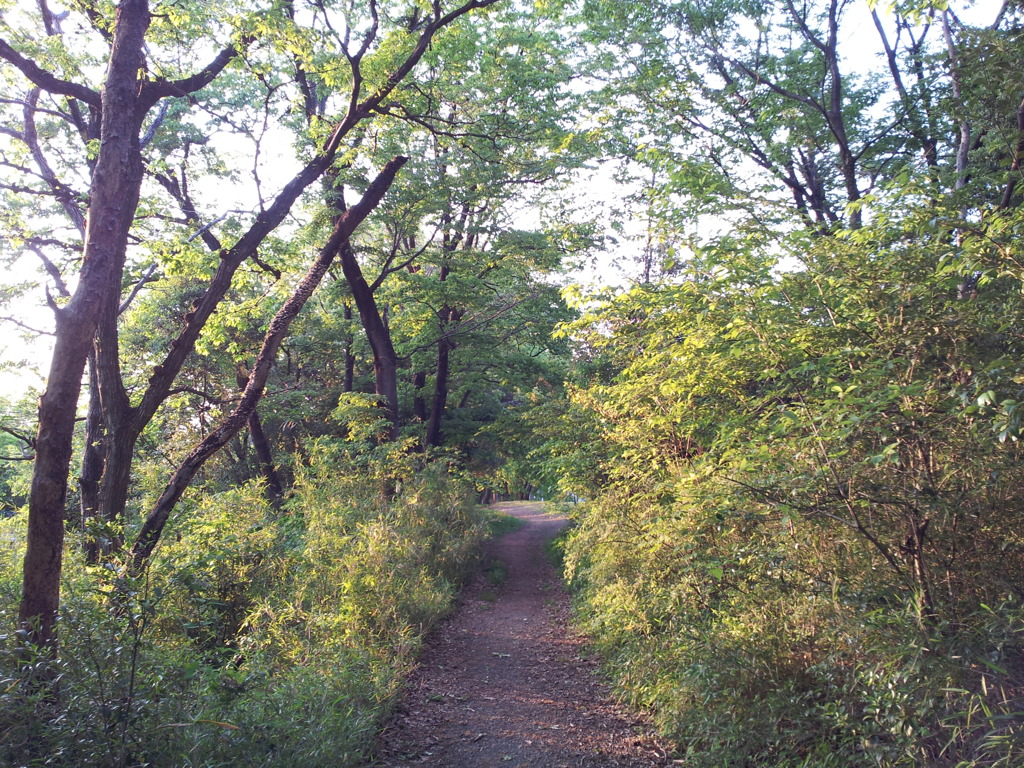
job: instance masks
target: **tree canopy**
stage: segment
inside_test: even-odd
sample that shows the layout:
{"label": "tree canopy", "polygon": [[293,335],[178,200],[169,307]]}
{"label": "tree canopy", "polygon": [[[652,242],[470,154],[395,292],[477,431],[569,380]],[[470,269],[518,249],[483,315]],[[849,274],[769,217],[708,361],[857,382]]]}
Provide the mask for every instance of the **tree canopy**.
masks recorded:
{"label": "tree canopy", "polygon": [[[922,2],[671,0],[305,0],[201,3],[91,2],[0,3],[0,254],[12,274],[3,293],[12,330],[54,336],[52,363],[38,407],[10,398],[2,422],[0,491],[18,556],[0,563],[0,613],[11,626],[0,678],[18,713],[46,709],[35,733],[21,720],[0,718],[12,761],[39,762],[30,745],[40,738],[69,764],[157,764],[171,754],[198,754],[196,765],[235,764],[231,744],[203,727],[267,719],[274,736],[237,737],[272,765],[275,738],[307,743],[288,726],[327,667],[338,677],[325,687],[350,713],[335,719],[325,704],[323,764],[354,764],[399,672],[456,584],[483,530],[466,500],[537,494],[573,502],[574,527],[562,546],[581,621],[612,665],[623,696],[651,710],[681,759],[695,766],[1009,766],[1020,762],[1024,556],[1021,528],[1021,165],[1024,143],[1020,7]],[[59,723],[91,696],[102,701],[77,738]],[[574,271],[587,260],[603,265],[602,286],[584,288]],[[610,177],[600,206],[579,203]],[[155,726],[189,720],[180,735]]]}

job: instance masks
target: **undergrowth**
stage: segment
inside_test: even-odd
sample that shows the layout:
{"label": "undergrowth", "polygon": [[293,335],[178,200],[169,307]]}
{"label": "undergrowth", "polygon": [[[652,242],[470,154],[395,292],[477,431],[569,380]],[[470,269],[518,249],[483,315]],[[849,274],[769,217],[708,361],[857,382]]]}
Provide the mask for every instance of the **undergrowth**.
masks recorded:
{"label": "undergrowth", "polygon": [[[1007,332],[1023,324],[1019,280],[986,273],[985,301],[963,301],[955,288],[965,271],[945,267],[948,241],[934,235],[934,200],[927,205],[888,208],[853,236],[735,241],[727,237],[668,280],[610,295],[565,332],[586,340],[593,352],[571,394],[561,430],[552,441],[564,488],[586,497],[566,552],[566,568],[577,589],[585,628],[606,657],[625,697],[652,710],[688,768],[1003,768],[1024,765],[1024,444],[1021,439],[1022,336]],[[776,256],[787,250],[801,265],[783,269]]]}
{"label": "undergrowth", "polygon": [[[270,508],[257,484],[194,499],[141,580],[124,580],[119,562],[86,566],[73,539],[69,543],[60,622],[61,644],[57,690],[33,684],[33,671],[44,667],[16,648],[16,636],[4,637],[0,663],[0,764],[16,766],[293,766],[342,768],[359,764],[431,624],[445,612],[486,531],[463,483],[440,464],[416,472],[391,461],[359,466],[326,446],[296,481],[293,495],[281,511]],[[24,515],[0,522],[0,618],[8,628],[15,625]],[[391,499],[380,490],[401,485]]]}
{"label": "undergrowth", "polygon": [[677,745],[677,756],[689,768],[1010,768],[1024,764],[1024,607],[1010,592],[998,605],[980,604],[952,620],[920,624],[912,603],[871,589],[803,579],[808,562],[772,560],[767,540],[738,542],[751,554],[752,573],[719,571],[706,560],[715,553],[683,547],[686,537],[666,515],[633,529],[631,541],[612,540],[607,522],[591,511],[573,531],[566,545],[566,571],[575,594],[579,619],[625,701],[652,712],[659,730]]}

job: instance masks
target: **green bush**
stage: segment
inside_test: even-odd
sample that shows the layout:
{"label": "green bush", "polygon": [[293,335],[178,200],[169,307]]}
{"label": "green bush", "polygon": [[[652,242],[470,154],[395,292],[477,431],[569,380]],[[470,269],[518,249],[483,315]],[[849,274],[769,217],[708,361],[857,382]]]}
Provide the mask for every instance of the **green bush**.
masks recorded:
{"label": "green bush", "polygon": [[893,601],[872,608],[837,585],[801,583],[795,562],[766,574],[763,564],[770,561],[766,543],[746,540],[743,547],[762,563],[761,573],[742,573],[732,565],[721,566],[723,551],[686,543],[689,536],[661,519],[628,540],[596,522],[603,517],[592,507],[568,541],[567,571],[576,590],[580,616],[624,698],[653,712],[660,730],[678,745],[679,755],[696,768],[831,766],[941,767],[1019,765],[1024,747],[1024,606],[1015,600],[960,617],[960,623],[919,628],[913,609]]}
{"label": "green bush", "polygon": [[[1024,759],[1024,545],[1019,511],[1024,507],[1024,460],[1014,414],[1016,392],[1024,375],[1019,338],[1006,332],[1022,320],[1018,284],[988,281],[984,301],[959,301],[949,272],[936,268],[942,241],[907,241],[911,223],[881,221],[848,237],[799,242],[803,267],[779,273],[753,251],[702,254],[711,260],[677,282],[641,286],[613,296],[573,328],[619,375],[581,381],[571,395],[560,452],[566,489],[585,488],[591,500],[574,512],[578,524],[566,546],[566,565],[586,628],[606,657],[624,696],[653,710],[660,726],[693,768],[789,768],[799,766],[967,768],[1021,764]],[[587,423],[587,452],[567,446]]]}
{"label": "green bush", "polygon": [[[0,673],[0,763],[13,765],[82,766],[331,766],[359,765],[418,650],[424,633],[446,611],[486,529],[470,501],[470,488],[445,464],[417,467],[415,458],[398,451],[370,458],[323,445],[312,467],[300,472],[291,497],[281,512],[268,506],[258,484],[193,498],[140,580],[126,581],[117,562],[87,567],[71,538],[66,557],[57,688],[33,685],[33,672],[47,666],[24,655],[13,634],[5,636]],[[10,627],[16,614],[20,560],[17,548],[0,553],[0,594]],[[24,517],[4,522],[0,532],[18,531]]]}

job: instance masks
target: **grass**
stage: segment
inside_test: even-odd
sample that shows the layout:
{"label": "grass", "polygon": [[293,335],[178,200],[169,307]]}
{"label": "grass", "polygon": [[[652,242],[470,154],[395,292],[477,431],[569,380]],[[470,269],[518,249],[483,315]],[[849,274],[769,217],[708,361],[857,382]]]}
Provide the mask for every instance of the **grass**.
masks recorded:
{"label": "grass", "polygon": [[490,586],[482,591],[480,597],[487,602],[495,602],[498,597],[498,591],[506,582],[508,573],[506,565],[502,561],[492,558],[487,558],[483,564],[483,574],[489,585]]}
{"label": "grass", "polygon": [[523,527],[524,521],[512,515],[495,510],[491,508],[481,507],[481,515],[491,538],[496,538],[516,531]]}
{"label": "grass", "polygon": [[489,559],[484,565],[484,573],[487,580],[493,587],[500,587],[505,583],[508,573],[506,565],[498,559]]}

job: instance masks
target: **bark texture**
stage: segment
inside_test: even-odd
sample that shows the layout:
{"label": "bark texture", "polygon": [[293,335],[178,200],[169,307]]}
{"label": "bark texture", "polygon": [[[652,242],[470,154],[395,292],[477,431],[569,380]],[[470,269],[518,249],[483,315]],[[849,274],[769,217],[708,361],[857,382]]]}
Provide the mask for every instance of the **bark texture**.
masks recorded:
{"label": "bark texture", "polygon": [[144,64],[143,45],[150,18],[147,0],[124,0],[119,7],[106,79],[100,100],[102,111],[100,147],[91,186],[83,264],[79,284],[67,306],[56,310],[56,342],[45,393],[40,400],[35,462],[30,495],[28,530],[19,621],[29,640],[52,655],[56,653],[56,626],[64,533],[64,515],[75,418],[85,364],[103,308],[118,301],[128,233],[138,202],[142,171],[138,137],[143,111],[139,109],[139,75]]}

